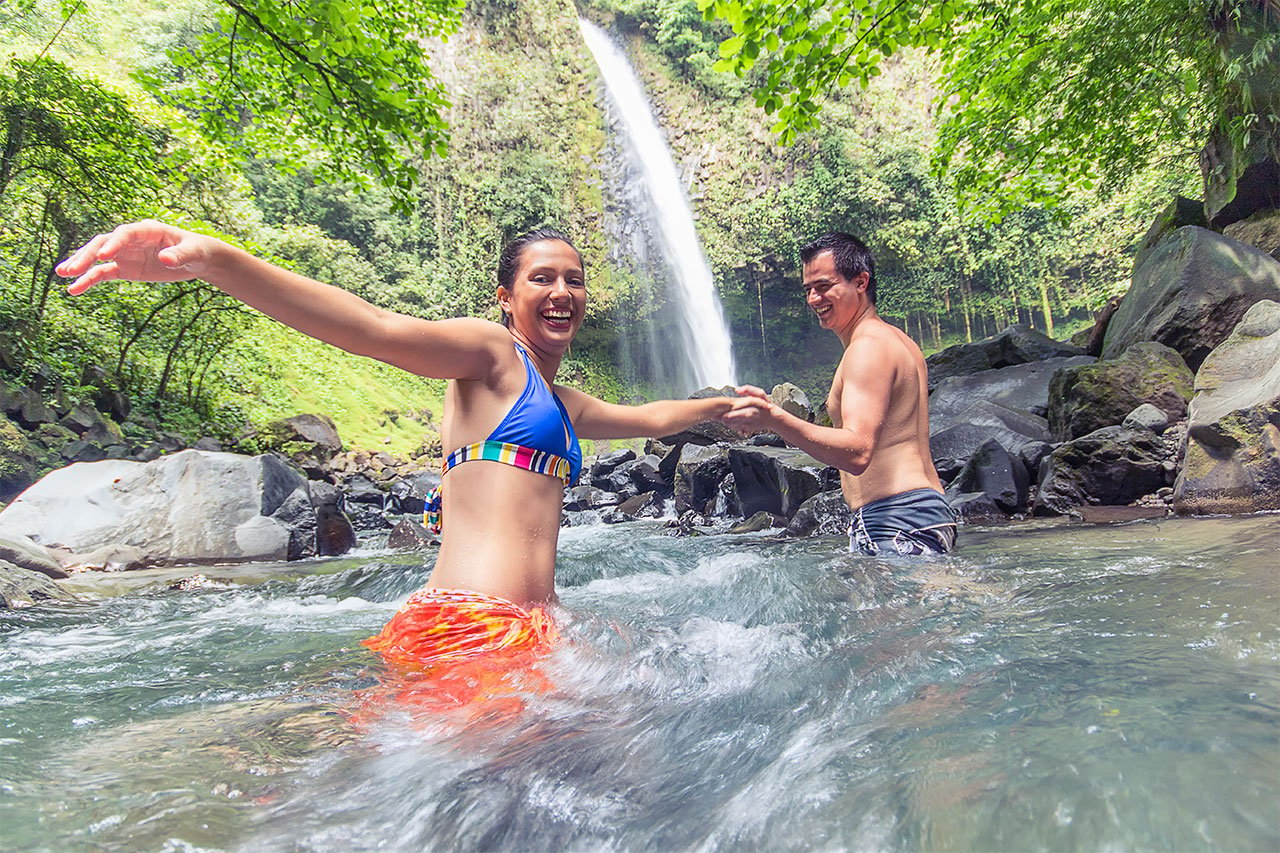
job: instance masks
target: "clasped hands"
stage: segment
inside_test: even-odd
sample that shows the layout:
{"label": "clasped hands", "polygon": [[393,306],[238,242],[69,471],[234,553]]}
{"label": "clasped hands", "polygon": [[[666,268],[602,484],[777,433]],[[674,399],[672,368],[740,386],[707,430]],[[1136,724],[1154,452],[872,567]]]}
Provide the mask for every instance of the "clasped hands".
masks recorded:
{"label": "clasped hands", "polygon": [[781,411],[769,398],[768,394],[762,389],[756,386],[744,385],[735,389],[739,396],[734,399],[732,408],[716,420],[743,436],[747,436],[757,432],[773,430]]}

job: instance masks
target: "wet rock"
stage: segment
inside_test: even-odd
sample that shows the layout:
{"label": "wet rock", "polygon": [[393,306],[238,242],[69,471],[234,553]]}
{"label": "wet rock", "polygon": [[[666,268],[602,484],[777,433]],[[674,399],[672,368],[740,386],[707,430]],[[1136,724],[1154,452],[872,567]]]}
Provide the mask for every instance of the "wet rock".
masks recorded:
{"label": "wet rock", "polygon": [[616,508],[617,512],[629,519],[646,518],[659,518],[664,514],[663,499],[657,492],[651,491],[631,497],[619,504]]}
{"label": "wet rock", "polygon": [[786,535],[798,538],[817,535],[846,535],[852,519],[852,513],[841,491],[837,490],[828,490],[815,495],[806,500],[798,509],[786,527]]}
{"label": "wet rock", "polygon": [[44,603],[75,600],[75,596],[64,590],[46,575],[20,567],[0,558],[0,610],[27,607]]}
{"label": "wet rock", "polygon": [[1003,520],[1008,517],[996,504],[990,495],[985,492],[953,492],[949,489],[946,496],[949,505],[959,516],[962,522],[970,523]]}
{"label": "wet rock", "polygon": [[1195,396],[1190,407],[1185,455],[1175,488],[1174,505],[1179,513],[1236,513],[1280,509],[1280,304],[1263,300],[1250,308],[1232,334],[1209,355],[1195,379]]}
{"label": "wet rock", "polygon": [[741,504],[737,493],[736,480],[733,474],[729,472],[720,483],[717,489],[717,494],[714,500],[709,502],[708,514],[714,517],[742,517]]}
{"label": "wet rock", "polygon": [[804,421],[812,422],[814,418],[814,412],[811,404],[807,396],[799,387],[788,382],[776,385],[769,394],[770,401],[792,415]]}
{"label": "wet rock", "polygon": [[8,532],[0,537],[0,559],[31,571],[35,571],[55,579],[61,579],[69,576],[62,564],[52,552],[23,535],[12,532]]}
{"label": "wet rock", "polygon": [[640,458],[620,466],[619,470],[625,472],[638,489],[639,493],[651,492],[658,492],[668,496],[672,491],[671,481],[664,479],[660,470],[661,457],[653,454],[648,454]]}
{"label": "wet rock", "polygon": [[730,534],[742,534],[758,532],[775,528],[787,527],[787,519],[764,511],[759,511],[726,531]]}
{"label": "wet rock", "polygon": [[1166,412],[1149,403],[1143,403],[1128,414],[1120,425],[1127,429],[1148,429],[1159,434],[1169,427],[1170,419]]}
{"label": "wet rock", "polygon": [[764,511],[790,519],[804,502],[821,491],[830,480],[826,472],[827,466],[800,450],[786,448],[750,447],[734,447],[728,451],[729,466],[733,474],[742,514],[748,516]]}
{"label": "wet rock", "polygon": [[771,447],[777,447],[781,448],[787,446],[785,440],[780,436],[772,432],[763,432],[752,435],[748,438],[747,442],[750,446]]}
{"label": "wet rock", "polygon": [[1125,523],[1137,520],[1160,518],[1168,517],[1171,513],[1167,507],[1129,506],[1079,506],[1071,509],[1069,514],[1083,522],[1093,524],[1104,524]]}
{"label": "wet rock", "polygon": [[1109,426],[1060,445],[1042,462],[1038,490],[1034,509],[1037,514],[1065,514],[1075,507],[1086,505],[1125,505],[1172,482],[1165,448],[1160,438],[1148,430],[1128,430],[1118,426]]}
{"label": "wet rock", "polygon": [[433,471],[419,471],[393,482],[387,494],[387,505],[391,511],[405,514],[420,515],[424,512],[426,502],[432,491],[441,484],[441,475]]}
{"label": "wet rock", "polygon": [[202,437],[195,442],[193,449],[210,452],[224,452],[225,449],[221,442],[211,437]]}
{"label": "wet rock", "polygon": [[623,500],[637,495],[641,489],[633,480],[628,471],[624,465],[610,472],[606,476],[592,478],[592,485],[603,490],[615,493]]}
{"label": "wet rock", "polygon": [[438,545],[440,541],[433,535],[420,523],[414,520],[404,519],[397,523],[388,534],[387,547],[398,550],[419,550]]}
{"label": "wet rock", "polygon": [[948,483],[955,479],[971,458],[986,441],[993,439],[1022,462],[1028,474],[1037,471],[1041,462],[1053,449],[1049,443],[992,423],[975,424],[959,423],[936,432],[930,436],[930,447],[935,467],[940,477]]}
{"label": "wet rock", "polygon": [[709,502],[715,498],[719,484],[730,471],[727,448],[717,446],[706,446],[687,444],[682,449],[675,471],[673,489],[677,514],[693,509],[703,511]]}
{"label": "wet rock", "polygon": [[980,492],[989,496],[997,507],[1008,513],[1016,512],[1025,507],[1030,477],[1025,464],[1019,459],[1010,454],[995,438],[984,441],[976,450],[950,485],[947,491],[957,494]]}
{"label": "wet rock", "polygon": [[1169,347],[1153,342],[1140,342],[1130,347],[1116,358],[1064,369],[1055,374],[1050,385],[1048,419],[1049,425],[1057,441],[1066,441],[1092,432],[1102,427],[1120,424],[1129,413],[1146,402],[1163,411],[1170,421],[1183,418],[1192,393],[1193,375],[1179,354]]}
{"label": "wet rock", "polygon": [[252,457],[187,450],[146,464],[120,460],[78,464],[52,472],[22,494],[0,514],[0,531],[19,533],[46,547],[62,547],[81,554],[110,544],[139,548],[145,555],[145,565],[270,560],[314,554],[314,541],[304,542],[306,528],[314,532],[314,517],[304,477],[269,455]]}
{"label": "wet rock", "polygon": [[1079,356],[1084,355],[1084,349],[1073,344],[1056,341],[1024,324],[1014,324],[994,336],[976,342],[952,345],[927,358],[929,388],[932,392],[943,380],[953,377],[1062,357]]}
{"label": "wet rock", "polygon": [[628,448],[614,451],[598,456],[589,469],[590,483],[598,488],[607,488],[594,481],[598,478],[604,479],[620,466],[637,458],[635,451]]}
{"label": "wet rock", "polygon": [[1280,263],[1257,249],[1203,228],[1190,226],[1182,228],[1155,249],[1135,271],[1132,286],[1108,328],[1103,351],[1104,358],[1115,358],[1135,343],[1153,340],[1175,349],[1195,371],[1212,349],[1225,340],[1250,306],[1262,299],[1280,300]]}
{"label": "wet rock", "polygon": [[1047,410],[1050,382],[1057,369],[1089,364],[1096,360],[1088,356],[1071,356],[1033,362],[944,379],[935,388],[929,398],[929,412],[931,421],[942,423],[954,423],[967,408],[981,401],[988,401],[1011,409],[1024,411],[1043,416]]}
{"label": "wet rock", "polygon": [[567,489],[563,506],[564,510],[575,511],[591,510],[614,506],[621,502],[621,498],[615,493],[605,491],[593,486],[576,486]]}
{"label": "wet rock", "polygon": [[325,482],[316,481],[308,483],[311,500],[316,513],[316,553],[320,556],[337,556],[345,553],[355,546],[357,540],[353,525],[343,509],[343,495],[334,485]]}

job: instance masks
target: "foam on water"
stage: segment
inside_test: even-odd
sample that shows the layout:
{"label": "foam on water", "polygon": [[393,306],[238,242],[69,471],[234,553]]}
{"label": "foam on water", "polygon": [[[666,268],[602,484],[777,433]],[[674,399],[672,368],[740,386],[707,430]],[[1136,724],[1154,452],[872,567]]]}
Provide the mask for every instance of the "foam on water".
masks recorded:
{"label": "foam on water", "polygon": [[672,538],[657,524],[565,530],[561,558],[560,643],[530,677],[514,675],[499,700],[423,716],[406,707],[354,727],[344,717],[379,670],[357,641],[373,632],[429,570],[429,560],[316,563],[313,576],[189,592],[158,590],[68,607],[0,613],[0,691],[5,712],[0,741],[0,823],[14,848],[643,850],[650,849],[1273,849],[1280,845],[1280,760],[1274,736],[1280,721],[1280,583],[1273,566],[1274,520],[1243,519],[965,534],[959,555],[935,562],[852,557],[841,538],[782,543],[728,536]]}

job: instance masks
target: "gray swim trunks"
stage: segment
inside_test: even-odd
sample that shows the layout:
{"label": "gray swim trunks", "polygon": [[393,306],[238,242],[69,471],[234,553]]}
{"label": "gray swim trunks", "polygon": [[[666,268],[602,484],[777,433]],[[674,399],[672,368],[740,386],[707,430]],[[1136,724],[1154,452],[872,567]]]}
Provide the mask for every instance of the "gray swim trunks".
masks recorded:
{"label": "gray swim trunks", "polygon": [[850,527],[850,551],[865,555],[912,555],[943,554],[953,550],[956,540],[958,518],[941,493],[929,488],[921,488],[877,500],[865,505],[855,512]]}

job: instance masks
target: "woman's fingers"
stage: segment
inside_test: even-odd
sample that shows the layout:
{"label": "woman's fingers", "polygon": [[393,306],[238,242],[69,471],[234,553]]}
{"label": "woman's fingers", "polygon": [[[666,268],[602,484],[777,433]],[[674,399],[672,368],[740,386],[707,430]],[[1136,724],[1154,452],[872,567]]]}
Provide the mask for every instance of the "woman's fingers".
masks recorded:
{"label": "woman's fingers", "polygon": [[756,386],[745,385],[736,387],[736,392],[741,396],[762,398],[767,399],[769,395],[762,389]]}
{"label": "woman's fingers", "polygon": [[103,281],[110,280],[117,277],[119,272],[118,265],[114,262],[107,262],[95,265],[82,275],[77,278],[67,289],[70,295],[80,295],[93,286]]}
{"label": "woman's fingers", "polygon": [[112,234],[99,234],[54,268],[57,274],[64,277],[70,277],[79,275],[85,272],[97,259],[98,252]]}

